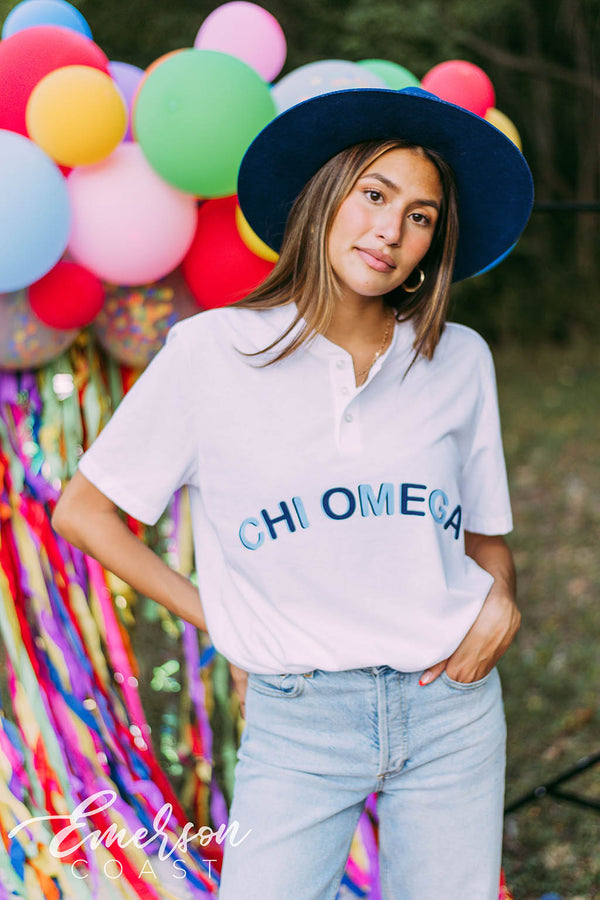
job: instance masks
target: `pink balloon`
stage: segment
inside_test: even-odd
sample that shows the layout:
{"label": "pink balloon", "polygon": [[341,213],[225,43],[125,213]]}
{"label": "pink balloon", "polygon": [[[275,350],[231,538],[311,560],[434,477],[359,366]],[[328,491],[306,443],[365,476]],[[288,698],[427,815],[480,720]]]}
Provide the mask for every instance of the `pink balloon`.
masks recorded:
{"label": "pink balloon", "polygon": [[270,82],[278,75],[282,68],[286,57],[286,40],[280,25],[273,15],[259,5],[243,0],[233,0],[215,9],[205,20],[199,30],[194,43],[195,48],[219,51],[241,59],[258,72],[265,81]]}
{"label": "pink balloon", "polygon": [[483,117],[489,109],[495,105],[495,94],[493,86],[489,78],[481,68],[469,62],[461,60],[450,60],[434,66],[422,79],[421,86],[426,90],[446,101],[459,105],[474,113]]}
{"label": "pink balloon", "polygon": [[150,167],[137,143],[123,143],[105,160],[97,165],[73,169],[67,180],[72,209],[73,221],[69,250],[74,259],[107,282],[123,285],[138,285],[156,281],[175,269],[186,254],[194,235],[197,218],[196,200],[164,182]]}

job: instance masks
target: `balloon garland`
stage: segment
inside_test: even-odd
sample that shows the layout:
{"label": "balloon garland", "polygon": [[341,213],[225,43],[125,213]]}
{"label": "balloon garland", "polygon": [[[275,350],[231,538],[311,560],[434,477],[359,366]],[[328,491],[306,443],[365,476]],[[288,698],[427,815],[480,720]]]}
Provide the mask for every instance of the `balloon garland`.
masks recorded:
{"label": "balloon garland", "polygon": [[[281,75],[287,49],[285,35],[273,15],[255,3],[237,0],[218,6],[203,21],[191,46],[164,53],[144,70],[124,62],[110,61],[95,42],[85,18],[66,0],[21,0],[5,20],[0,45],[0,193],[3,199],[0,257],[0,291],[7,297],[33,286],[29,317],[61,332],[86,326],[101,314],[102,289],[98,281],[117,287],[148,286],[181,266],[198,310],[226,305],[264,281],[278,256],[255,236],[239,211],[207,225],[208,211],[197,214],[197,206],[207,199],[235,207],[237,171],[243,154],[255,135],[278,113],[311,96],[330,91],[363,86],[398,89],[416,84],[485,118],[520,147],[520,134],[505,113],[495,107],[495,90],[485,71],[466,60],[447,60],[432,67],[421,80],[395,60],[315,60]],[[4,355],[0,342],[0,368],[27,368],[31,361]],[[228,271],[237,277],[223,277],[223,247],[227,247]],[[78,263],[79,277],[64,267]]]}

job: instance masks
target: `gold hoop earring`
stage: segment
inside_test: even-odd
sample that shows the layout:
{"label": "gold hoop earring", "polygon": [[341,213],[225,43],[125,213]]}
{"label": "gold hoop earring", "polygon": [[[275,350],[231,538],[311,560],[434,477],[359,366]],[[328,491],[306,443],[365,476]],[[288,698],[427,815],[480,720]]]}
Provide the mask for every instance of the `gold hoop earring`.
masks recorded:
{"label": "gold hoop earring", "polygon": [[406,292],[410,293],[415,292],[423,285],[425,278],[425,274],[422,269],[418,268],[419,275],[419,279],[418,283],[414,286],[407,286],[406,282],[401,285],[402,289]]}

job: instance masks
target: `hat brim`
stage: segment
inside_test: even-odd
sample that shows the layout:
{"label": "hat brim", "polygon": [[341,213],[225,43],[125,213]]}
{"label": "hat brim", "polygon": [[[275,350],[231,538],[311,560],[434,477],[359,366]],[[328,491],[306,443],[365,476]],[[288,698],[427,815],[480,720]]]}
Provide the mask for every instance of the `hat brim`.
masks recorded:
{"label": "hat brim", "polygon": [[359,88],[320,95],[290,108],[272,120],[252,142],[241,163],[238,180],[238,199],[243,213],[251,228],[270,248],[280,249],[290,209],[304,186],[323,164],[343,149],[366,140],[402,139],[438,152],[452,168],[457,185],[459,209],[459,235],[453,281],[469,277],[488,266],[515,244],[527,223],[533,204],[533,181],[528,165],[516,145],[498,129],[479,116],[417,88],[396,90]]}

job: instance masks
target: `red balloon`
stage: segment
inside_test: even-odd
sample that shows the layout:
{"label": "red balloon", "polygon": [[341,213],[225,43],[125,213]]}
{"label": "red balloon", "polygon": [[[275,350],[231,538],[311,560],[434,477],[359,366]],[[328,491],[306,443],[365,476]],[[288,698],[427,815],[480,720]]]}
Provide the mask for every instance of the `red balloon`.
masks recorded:
{"label": "red balloon", "polygon": [[235,218],[237,196],[208,200],[199,208],[197,228],[191,247],[183,261],[182,268],[185,279],[199,305],[205,310],[225,306],[241,299],[262,282],[273,269],[274,264],[255,255],[245,244],[239,234]]}
{"label": "red balloon", "polygon": [[422,80],[421,85],[424,89],[444,100],[463,107],[472,112],[483,117],[489,109],[495,105],[495,94],[493,86],[489,78],[481,68],[469,62],[461,60],[450,60],[439,64],[429,70]]}
{"label": "red balloon", "polygon": [[40,80],[55,69],[72,65],[83,65],[99,69],[108,74],[108,59],[101,49],[90,39],[70,29],[57,26],[41,25],[22,30],[0,42],[0,128],[10,130],[28,136],[25,119],[26,108],[31,93]]}
{"label": "red balloon", "polygon": [[104,288],[101,281],[87,269],[76,263],[68,261],[61,261],[41,279],[31,285],[28,290],[31,308],[40,321],[49,326],[59,329],[82,328],[94,320],[102,308],[104,301]]}

